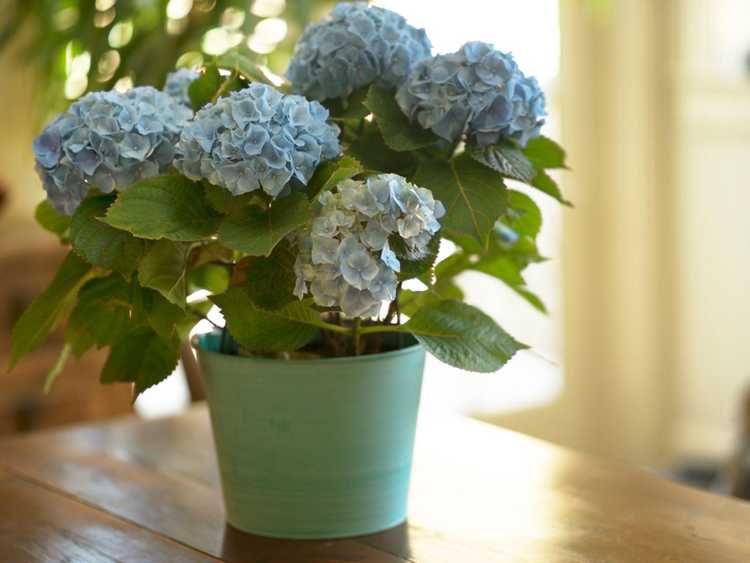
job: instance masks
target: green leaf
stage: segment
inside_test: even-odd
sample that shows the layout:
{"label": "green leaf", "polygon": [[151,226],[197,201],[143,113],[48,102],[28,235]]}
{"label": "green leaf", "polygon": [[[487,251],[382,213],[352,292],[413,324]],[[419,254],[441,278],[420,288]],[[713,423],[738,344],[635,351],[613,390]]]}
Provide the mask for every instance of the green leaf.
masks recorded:
{"label": "green leaf", "polygon": [[175,337],[183,341],[198,319],[194,313],[187,311],[168,301],[157,291],[134,284],[132,290],[132,325],[147,326],[151,328],[165,340],[170,341]]}
{"label": "green leaf", "polygon": [[506,142],[502,142],[497,144],[483,147],[475,146],[470,147],[467,151],[470,156],[475,160],[496,171],[506,177],[526,183],[531,183],[537,172],[534,166],[518,146],[512,143]]}
{"label": "green leaf", "polygon": [[261,309],[254,304],[247,291],[239,287],[233,287],[221,295],[212,296],[211,300],[220,307],[225,317],[229,331],[236,341],[248,351],[262,353],[293,351],[310,341],[317,333],[316,323],[320,321],[318,313],[301,302],[295,301],[281,308],[273,310]]}
{"label": "green leaf", "polygon": [[471,264],[471,260],[469,255],[463,252],[457,252],[450,255],[438,263],[435,267],[435,276],[438,282],[445,280],[451,279],[467,269]]}
{"label": "green leaf", "polygon": [[70,252],[62,264],[49,287],[33,301],[20,317],[12,331],[10,366],[11,370],[20,358],[38,348],[45,341],[49,334],[63,318],[72,305],[79,289],[92,275],[91,266],[73,252]]}
{"label": "green leaf", "polygon": [[309,199],[313,200],[322,192],[331,189],[343,180],[348,179],[362,172],[363,170],[362,166],[356,159],[345,155],[336,160],[326,162],[319,165],[312,177],[308,183],[306,191]]}
{"label": "green leaf", "polygon": [[436,144],[440,139],[430,131],[410,122],[398,106],[393,93],[373,84],[369,90],[364,105],[375,115],[375,119],[382,133],[385,143],[392,149],[400,152],[411,151]]}
{"label": "green leaf", "polygon": [[47,395],[50,391],[52,386],[66,365],[71,349],[70,345],[66,343],[63,347],[55,363],[48,373],[43,388],[43,392]]}
{"label": "green leaf", "polygon": [[192,302],[188,305],[188,309],[191,314],[193,319],[197,322],[203,317],[207,317],[208,314],[214,306],[214,303],[209,300],[208,298]]}
{"label": "green leaf", "polygon": [[119,230],[97,219],[103,217],[109,207],[115,200],[115,195],[101,195],[86,199],[78,208],[73,216],[70,230],[72,246],[76,252],[91,264],[106,269],[113,269],[128,275],[134,271],[145,251],[146,241],[138,239],[126,231]]}
{"label": "green leaf", "polygon": [[527,347],[515,340],[496,324],[494,320],[476,308],[459,301],[447,300],[419,309],[403,327],[405,331],[411,332],[426,349],[440,360],[450,365],[466,370],[480,372],[493,372],[499,369],[518,351]]}
{"label": "green leaf", "polygon": [[400,312],[411,317],[420,309],[429,305],[433,305],[445,300],[461,300],[465,297],[463,291],[451,280],[439,282],[423,291],[401,290],[399,294],[399,304]]}
{"label": "green leaf", "polygon": [[235,196],[225,188],[213,185],[206,182],[203,185],[206,200],[212,208],[221,214],[227,215],[235,211],[239,208],[255,202],[263,202],[263,196],[257,192],[251,192]]}
{"label": "green leaf", "polygon": [[198,320],[194,315],[183,310],[179,307],[169,302],[156,292],[152,292],[149,306],[147,310],[147,317],[148,325],[158,334],[164,339],[170,341],[175,337],[181,341],[185,340],[192,329]]}
{"label": "green leaf", "polygon": [[38,204],[35,210],[35,219],[40,226],[64,240],[71,223],[71,217],[60,213],[54,209],[47,199]]}
{"label": "green leaf", "polygon": [[557,200],[561,203],[568,206],[572,206],[572,204],[564,198],[556,182],[545,172],[540,170],[531,182],[531,185],[541,191]]}
{"label": "green leaf", "polygon": [[481,244],[474,238],[469,235],[463,234],[453,231],[445,231],[443,228],[442,236],[456,244],[459,247],[466,252],[472,254],[480,254],[486,250],[487,243]]}
{"label": "green leaf", "polygon": [[504,211],[506,206],[505,187],[500,174],[475,161],[469,155],[463,154],[450,161],[434,160],[421,162],[413,180],[414,184],[430,189],[433,193],[435,198],[441,200],[446,209],[446,214],[441,223],[447,235],[468,236],[484,247],[495,222]]}
{"label": "green leaf", "polygon": [[254,256],[269,255],[282,238],[308,221],[311,215],[310,204],[305,194],[298,192],[286,197],[274,200],[272,205],[267,212],[254,207],[247,207],[225,218],[219,229],[218,236],[220,242],[232,249]]}
{"label": "green leaf", "polygon": [[220,264],[231,265],[233,262],[234,252],[230,249],[228,249],[216,241],[213,241],[195,246],[191,251],[188,261],[189,268],[196,268],[208,264]]}
{"label": "green leaf", "polygon": [[107,277],[94,279],[88,282],[79,291],[77,303],[71,314],[66,327],[65,339],[70,345],[75,356],[79,358],[93,346],[101,347],[112,345],[130,326],[130,302],[131,286],[118,274],[113,274]]}
{"label": "green leaf", "polygon": [[519,265],[507,256],[500,255],[484,257],[469,267],[472,269],[481,272],[496,278],[504,283],[539,311],[543,313],[547,312],[546,307],[539,297],[528,289],[525,281],[521,273],[521,267],[526,265]]}
{"label": "green leaf", "polygon": [[562,195],[555,181],[543,169],[556,168],[566,168],[565,159],[565,154],[562,148],[553,141],[545,137],[539,137],[530,141],[525,149],[519,148],[516,144],[509,142],[501,142],[497,144],[484,147],[472,146],[467,149],[467,153],[477,161],[507,177],[526,183],[542,191],[566,205],[571,205]]}
{"label": "green leaf", "polygon": [[216,264],[205,264],[189,271],[187,280],[190,292],[196,289],[204,289],[212,293],[223,293],[229,287],[230,279],[230,275],[229,266]]}
{"label": "green leaf", "polygon": [[134,382],[136,396],[152,386],[162,381],[172,373],[176,367],[179,355],[180,342],[176,339],[168,340],[163,339],[152,329],[148,327],[140,327],[129,332],[111,347],[110,353],[101,373],[101,382],[106,384],[117,382]]}
{"label": "green leaf", "polygon": [[533,199],[526,194],[516,190],[507,190],[508,206],[506,214],[501,220],[507,226],[520,235],[524,235],[535,239],[541,229],[542,221],[542,215],[541,211]]}
{"label": "green leaf", "polygon": [[413,173],[416,161],[413,154],[406,152],[398,152],[391,149],[386,145],[378,126],[373,123],[365,122],[364,128],[354,141],[350,144],[347,153],[354,156],[367,170],[393,173],[408,176]]}
{"label": "green leaf", "polygon": [[296,278],[294,268],[296,253],[291,250],[289,243],[281,242],[274,250],[269,257],[249,257],[241,262],[241,270],[245,280],[243,286],[251,299],[258,307],[271,310],[280,308],[296,299],[293,293]]}
{"label": "green leaf", "polygon": [[368,88],[364,87],[353,92],[347,98],[341,99],[328,99],[323,103],[329,111],[332,119],[337,120],[360,120],[371,112],[364,104],[368,93]]}
{"label": "green leaf", "polygon": [[143,287],[155,289],[169,301],[184,309],[187,292],[186,270],[188,257],[190,250],[190,245],[185,243],[179,243],[168,240],[160,240],[155,243],[143,258],[138,270],[138,280]]}
{"label": "green leaf", "polygon": [[128,231],[137,237],[148,239],[164,238],[176,241],[194,241],[204,239],[215,233],[221,219],[220,215],[206,203],[202,186],[178,174],[149,178],[135,183],[119,194],[115,203],[111,205],[102,221],[116,228]]}
{"label": "green leaf", "polygon": [[199,77],[191,82],[188,88],[188,94],[194,111],[198,110],[211,101],[222,83],[222,79],[216,66],[212,64],[207,64]]}
{"label": "green leaf", "polygon": [[388,238],[389,245],[399,259],[401,267],[397,277],[401,280],[406,280],[420,276],[430,271],[437,257],[440,247],[440,236],[433,236],[427,246],[427,253],[420,259],[409,259],[406,245],[401,237],[396,232]]}
{"label": "green leaf", "polygon": [[250,51],[242,52],[238,50],[231,50],[216,58],[216,64],[221,68],[232,70],[245,77],[248,81],[265,83],[277,87],[269,79],[266,67],[258,62]]}
{"label": "green leaf", "polygon": [[544,136],[540,136],[529,141],[523,151],[526,156],[537,169],[544,169],[567,168],[565,152],[559,144],[552,140]]}

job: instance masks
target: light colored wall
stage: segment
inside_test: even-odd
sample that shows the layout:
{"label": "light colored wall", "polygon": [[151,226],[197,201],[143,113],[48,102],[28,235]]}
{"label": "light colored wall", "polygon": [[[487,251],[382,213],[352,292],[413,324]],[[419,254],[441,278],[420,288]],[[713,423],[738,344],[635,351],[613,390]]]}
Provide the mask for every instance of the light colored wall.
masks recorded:
{"label": "light colored wall", "polygon": [[674,210],[672,172],[673,107],[671,103],[674,6],[672,1],[620,0],[594,3],[581,0],[561,0],[561,96],[562,144],[568,149],[572,171],[564,177],[564,189],[577,208],[564,215],[564,354],[565,386],[560,400],[542,409],[493,418],[495,422],[563,444],[636,463],[659,463],[668,455],[671,413],[674,409],[674,235]]}
{"label": "light colored wall", "polygon": [[676,455],[726,455],[733,445],[737,424],[737,413],[742,393],[750,388],[750,316],[750,181],[747,176],[750,159],[750,75],[743,68],[743,57],[750,49],[750,4],[745,0],[692,0],[686,3],[681,20],[682,38],[677,69],[678,151],[678,181],[679,285],[677,289],[681,315],[678,346],[678,399],[674,424],[674,446]]}
{"label": "light colored wall", "polygon": [[[41,127],[37,93],[34,84],[34,74],[26,64],[16,44],[0,54],[0,146],[0,181],[9,191],[6,206],[0,212],[0,256],[37,249],[48,248],[58,244],[56,238],[37,226],[33,219],[33,211],[37,203],[44,199],[45,195],[40,182],[34,171],[34,162],[31,146],[34,136]],[[8,271],[0,275],[11,275]]]}
{"label": "light colored wall", "polygon": [[640,464],[661,465],[685,456],[726,456],[732,450],[742,392],[750,386],[750,236],[748,166],[750,159],[750,81],[742,63],[749,41],[750,4],[745,0],[614,0],[595,3],[601,9],[592,12],[584,0],[561,0],[562,35],[561,86],[562,137],[574,170],[565,177],[565,188],[577,208],[564,216],[565,387],[561,399],[545,408],[489,418],[494,422],[578,448]]}
{"label": "light colored wall", "polygon": [[0,135],[0,181],[11,189],[9,204],[2,216],[2,221],[27,221],[35,204],[44,198],[40,183],[33,170],[33,156],[31,150],[31,143],[38,126],[38,114],[34,105],[35,95],[33,75],[30,69],[25,65],[16,47],[8,51],[3,51],[0,55],[0,123],[4,134]]}

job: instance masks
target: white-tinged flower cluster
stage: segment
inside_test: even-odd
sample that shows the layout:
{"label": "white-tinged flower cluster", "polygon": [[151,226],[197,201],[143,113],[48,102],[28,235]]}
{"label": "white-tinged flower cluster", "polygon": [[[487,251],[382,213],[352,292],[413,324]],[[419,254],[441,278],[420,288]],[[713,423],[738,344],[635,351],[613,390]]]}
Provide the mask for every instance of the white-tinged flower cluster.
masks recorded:
{"label": "white-tinged flower cluster", "polygon": [[482,146],[496,143],[502,139],[513,139],[524,147],[530,139],[539,136],[545,115],[545,98],[536,80],[523,74],[510,54],[495,50],[491,45],[480,42],[468,42],[455,53],[437,56],[418,63],[406,82],[399,89],[396,96],[398,104],[410,120],[415,120],[423,127],[452,142],[466,134],[470,140]]}
{"label": "white-tinged flower cluster", "polygon": [[410,184],[402,177],[391,173],[369,177],[366,181],[345,180],[338,185],[335,192],[324,192],[318,198],[320,207],[310,229],[297,237],[299,252],[295,265],[296,281],[295,294],[301,299],[309,292],[317,305],[328,307],[339,307],[346,316],[367,318],[377,316],[384,301],[389,302],[396,298],[397,274],[402,267],[388,240],[395,235],[402,241],[409,259],[424,258],[429,243],[440,228],[439,220],[446,212],[441,202],[435,200],[430,190]]}
{"label": "white-tinged flower cluster", "polygon": [[431,44],[424,30],[412,27],[397,13],[361,2],[352,3],[344,2],[337,5],[326,19],[307,27],[297,43],[287,74],[294,90],[311,98],[321,100],[346,97],[355,90],[375,82],[388,89],[395,89],[405,80],[415,63],[430,56]]}
{"label": "white-tinged flower cluster", "polygon": [[71,215],[85,197],[90,187],[94,187],[105,193],[126,188],[137,180],[165,173],[171,166],[174,155],[174,148],[182,128],[192,115],[192,111],[173,100],[170,96],[151,87],[138,87],[121,94],[115,91],[89,93],[71,105],[68,111],[55,118],[33,142],[37,171],[43,182],[49,201],[59,212]]}
{"label": "white-tinged flower cluster", "polygon": [[319,103],[297,95],[285,95],[270,86],[255,82],[246,88],[219,99],[215,104],[208,104],[196,113],[194,119],[185,126],[179,139],[175,167],[191,180],[207,179],[212,184],[226,188],[235,196],[262,188],[265,192],[274,197],[280,194],[293,178],[305,186],[319,163],[337,157],[341,150],[338,139],[339,127],[328,122],[329,112]]}
{"label": "white-tinged flower cluster", "polygon": [[198,71],[191,69],[182,68],[168,74],[163,89],[164,92],[180,103],[188,107],[192,108],[192,104],[189,95],[188,90],[191,83],[199,77]]}

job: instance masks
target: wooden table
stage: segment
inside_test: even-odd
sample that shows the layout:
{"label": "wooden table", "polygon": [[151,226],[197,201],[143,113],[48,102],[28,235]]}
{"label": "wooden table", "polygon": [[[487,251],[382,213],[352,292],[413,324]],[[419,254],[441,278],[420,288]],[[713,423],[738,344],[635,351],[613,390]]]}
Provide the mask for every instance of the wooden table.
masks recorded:
{"label": "wooden table", "polygon": [[268,539],[241,533],[225,526],[208,418],[204,407],[197,407],[182,417],[146,422],[131,417],[111,423],[36,434],[0,443],[0,562],[9,563],[32,561],[72,561],[78,563],[108,561],[163,562],[192,561],[238,561],[254,563],[396,562],[462,563],[519,562],[671,562],[750,563],[750,505],[673,484],[640,470],[605,462],[469,419],[422,416],[418,433],[409,525],[376,535],[336,541],[291,541]]}

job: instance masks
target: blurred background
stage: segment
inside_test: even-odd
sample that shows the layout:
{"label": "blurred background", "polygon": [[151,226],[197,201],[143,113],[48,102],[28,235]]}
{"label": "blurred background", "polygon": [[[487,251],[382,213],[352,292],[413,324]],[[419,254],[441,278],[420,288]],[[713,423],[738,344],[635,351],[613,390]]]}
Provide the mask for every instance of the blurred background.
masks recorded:
{"label": "blurred background", "polygon": [[[423,400],[424,409],[466,414],[567,446],[666,471],[680,478],[726,490],[725,470],[750,437],[743,411],[750,388],[750,332],[744,327],[750,316],[750,196],[746,168],[750,153],[750,3],[745,0],[412,0],[377,0],[375,4],[398,11],[414,25],[426,28],[437,53],[453,51],[467,40],[484,40],[514,54],[523,71],[537,77],[548,95],[549,118],[545,133],[565,145],[572,170],[558,177],[576,209],[562,209],[543,195],[533,194],[546,215],[539,250],[552,260],[528,268],[528,285],[545,299],[550,315],[542,315],[495,280],[473,272],[460,279],[470,301],[481,305],[515,336],[533,346],[493,376],[466,374],[432,361],[428,364]],[[0,363],[8,356],[10,326],[28,301],[50,280],[64,253],[33,221],[33,210],[44,194],[32,168],[31,140],[47,119],[86,91],[161,83],[167,71],[240,46],[266,57],[271,70],[282,74],[305,22],[322,17],[334,3],[312,0],[0,0],[0,303]],[[0,434],[115,416],[131,409],[128,389],[94,384],[104,357],[94,354],[66,370],[49,396],[41,395],[42,380],[58,354],[54,341],[1,380]],[[143,417],[179,412],[201,395],[188,356],[184,369],[140,398],[135,407]]]}

